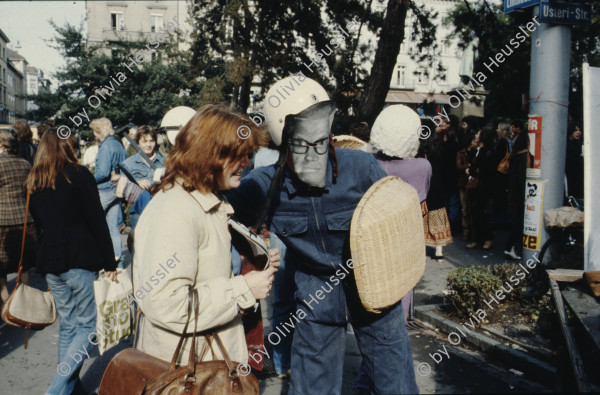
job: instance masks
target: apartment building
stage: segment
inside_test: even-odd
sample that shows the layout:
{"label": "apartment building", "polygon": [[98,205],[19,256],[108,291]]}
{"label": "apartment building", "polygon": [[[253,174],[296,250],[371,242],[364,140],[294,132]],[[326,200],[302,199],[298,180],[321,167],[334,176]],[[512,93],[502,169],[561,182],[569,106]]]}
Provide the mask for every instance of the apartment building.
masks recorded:
{"label": "apartment building", "polygon": [[[46,90],[46,91],[50,89],[50,85],[51,83],[49,79],[45,78],[44,72],[41,70],[31,66],[27,66],[26,71],[26,91],[28,95],[36,95]],[[27,111],[30,111],[38,109],[38,106],[31,101],[27,101]]]}
{"label": "apartment building", "polygon": [[[99,45],[105,47],[109,55],[111,47],[122,41],[149,41],[153,34],[168,29],[169,23],[173,23],[183,32],[189,32],[191,28],[188,22],[188,8],[189,2],[185,0],[122,1],[98,1],[86,0],[87,45]],[[179,43],[180,49],[185,49],[189,47],[184,33],[183,37],[175,36]]]}
{"label": "apartment building", "polygon": [[13,112],[13,108],[7,105],[8,101],[8,66],[7,49],[7,45],[10,41],[3,31],[0,28],[0,124],[4,123],[8,123],[9,112]]}

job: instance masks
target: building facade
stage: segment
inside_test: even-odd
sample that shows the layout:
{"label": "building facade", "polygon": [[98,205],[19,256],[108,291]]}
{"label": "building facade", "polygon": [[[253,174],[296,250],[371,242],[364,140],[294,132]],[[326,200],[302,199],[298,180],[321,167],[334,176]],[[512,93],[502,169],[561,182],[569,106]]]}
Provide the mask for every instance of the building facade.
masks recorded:
{"label": "building facade", "polygon": [[[444,25],[443,21],[458,4],[458,0],[416,0],[417,5],[438,14],[433,23],[437,26],[436,39],[437,48],[422,49],[421,54],[430,51],[434,58],[433,64],[418,63],[415,59],[419,54],[417,43],[411,40],[413,20],[415,16],[409,11],[406,17],[404,39],[401,45],[386,101],[389,104],[405,104],[414,108],[422,106],[424,102],[432,103],[437,105],[447,103],[449,98],[449,93],[458,87],[460,83],[459,69],[461,61],[462,52],[459,47],[456,39],[446,40],[452,29]],[[440,67],[446,70],[442,74],[436,70]]]}
{"label": "building facade", "polygon": [[8,69],[7,44],[10,42],[8,38],[0,28],[0,124],[8,123],[8,114],[14,110],[8,107],[8,77],[9,73]]}
{"label": "building facade", "polygon": [[[184,0],[122,1],[94,1],[86,0],[87,43],[91,46],[96,45],[104,47],[109,51],[111,47],[122,41],[134,42],[139,41],[147,41],[151,35],[168,29],[168,23],[175,23],[182,33],[191,31],[188,21],[188,7],[190,3]],[[180,45],[180,49],[185,49],[189,46],[184,36],[175,36]]]}
{"label": "building facade", "polygon": [[[26,91],[28,95],[36,95],[44,91],[48,91],[50,88],[50,80],[45,78],[43,71],[34,67],[28,66],[26,69],[27,72],[26,77]],[[27,101],[27,111],[32,111],[40,108],[31,101]]]}

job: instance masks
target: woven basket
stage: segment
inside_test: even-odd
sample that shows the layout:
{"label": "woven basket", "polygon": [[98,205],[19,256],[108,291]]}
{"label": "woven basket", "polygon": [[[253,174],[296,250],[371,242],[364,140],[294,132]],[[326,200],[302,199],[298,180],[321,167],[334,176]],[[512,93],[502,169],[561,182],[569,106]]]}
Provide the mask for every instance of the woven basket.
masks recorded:
{"label": "woven basket", "polygon": [[378,313],[383,309],[395,304],[413,288],[424,274],[426,255],[422,212],[417,192],[412,186],[396,177],[389,176],[382,179],[371,186],[359,203],[353,215],[350,231],[350,246],[354,264],[354,273],[361,302],[367,311]]}
{"label": "woven basket", "polygon": [[358,149],[359,149],[367,143],[353,136],[349,135],[341,135],[333,137],[333,144],[335,148]]}

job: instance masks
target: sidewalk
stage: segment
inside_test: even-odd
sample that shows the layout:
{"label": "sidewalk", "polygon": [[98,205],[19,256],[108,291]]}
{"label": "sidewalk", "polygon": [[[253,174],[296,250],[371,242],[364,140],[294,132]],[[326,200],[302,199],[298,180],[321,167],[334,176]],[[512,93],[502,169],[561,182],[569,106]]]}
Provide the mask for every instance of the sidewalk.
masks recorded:
{"label": "sidewalk", "polygon": [[[409,335],[412,346],[415,370],[423,361],[431,364],[431,372],[426,375],[417,375],[417,382],[421,393],[522,392],[526,393],[549,392],[548,388],[525,377],[518,377],[507,371],[510,367],[496,365],[480,354],[448,343],[446,337],[436,336],[436,332],[410,324]],[[23,349],[24,330],[0,323],[0,380],[3,384],[0,388],[0,395],[36,395],[44,393],[57,369],[56,359],[58,332],[58,322],[41,331],[31,331],[28,350]],[[492,251],[469,250],[464,247],[466,243],[458,240],[444,250],[445,262],[435,262],[428,258],[424,277],[416,288],[415,297],[416,306],[444,302],[440,292],[445,288],[445,279],[448,272],[462,266],[503,263],[502,249],[506,234],[496,232],[498,241]],[[131,346],[131,337],[99,357],[96,348],[84,364],[80,375],[84,386],[90,392],[96,391],[104,371],[113,356],[120,351]],[[354,336],[350,327],[347,336],[342,394],[351,394],[361,360]],[[288,394],[289,381],[272,377],[260,380],[261,394],[270,395]],[[265,333],[270,332],[270,303],[263,303]],[[436,365],[429,355],[445,348],[449,356]],[[39,275],[32,275],[32,284],[40,288],[44,288],[44,282]],[[10,275],[9,288],[14,286],[15,275]],[[129,254],[125,251],[124,258],[130,260]]]}

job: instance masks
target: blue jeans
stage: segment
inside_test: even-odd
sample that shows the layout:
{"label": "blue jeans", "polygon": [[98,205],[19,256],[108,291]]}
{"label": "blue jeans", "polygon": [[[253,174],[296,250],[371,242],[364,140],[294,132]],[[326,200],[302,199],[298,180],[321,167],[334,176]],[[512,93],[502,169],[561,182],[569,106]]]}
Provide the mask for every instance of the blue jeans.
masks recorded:
{"label": "blue jeans", "polygon": [[446,203],[446,208],[448,216],[449,221],[452,225],[457,224],[461,222],[461,203],[459,193],[460,192],[456,191],[451,193]]}
{"label": "blue jeans", "polygon": [[82,269],[72,269],[58,275],[52,274],[46,274],[46,280],[54,298],[58,315],[60,319],[58,346],[58,366],[57,371],[46,393],[53,395],[70,395],[79,379],[79,374],[85,358],[89,358],[89,353],[93,348],[94,344],[91,340],[95,341],[91,334],[95,332],[96,322],[96,308],[93,284],[97,277],[97,273]]}
{"label": "blue jeans", "polygon": [[[295,289],[294,278],[295,268],[292,259],[286,259],[286,246],[274,233],[270,233],[270,247],[279,249],[281,258],[279,270],[275,273],[273,285],[274,296],[273,313],[272,317],[273,321],[273,328],[282,327],[282,323],[287,321],[290,317],[290,313],[295,312],[295,299],[294,301]],[[273,361],[276,374],[285,374],[290,369],[291,359],[291,352],[293,333],[293,329],[290,334],[273,347]]]}
{"label": "blue jeans", "polygon": [[106,219],[113,245],[115,258],[119,261],[119,267],[122,267],[121,256],[122,245],[121,240],[121,235],[118,226],[119,211],[121,211],[120,202],[112,189],[100,189],[99,192],[100,199],[104,212],[105,210]]}
{"label": "blue jeans", "polygon": [[[368,393],[369,395],[372,391],[373,385],[371,380],[369,376],[365,360],[363,360],[360,367],[355,384],[355,393],[358,394]],[[410,290],[401,300],[402,307],[403,311],[403,316],[406,323],[409,313],[410,305],[413,295],[413,290]]]}
{"label": "blue jeans", "polygon": [[[295,277],[297,286],[296,297],[298,311],[302,309],[307,316],[295,323],[296,330],[293,338],[291,380],[289,394],[341,394],[346,327],[348,319],[353,326],[361,354],[376,394],[393,394],[418,393],[415,376],[411,349],[403,315],[402,303],[398,303],[380,314],[375,314],[365,311],[360,302],[353,278],[346,278],[342,284],[333,285],[328,277],[318,277],[298,270]],[[320,299],[314,298],[318,290],[325,291]]]}

